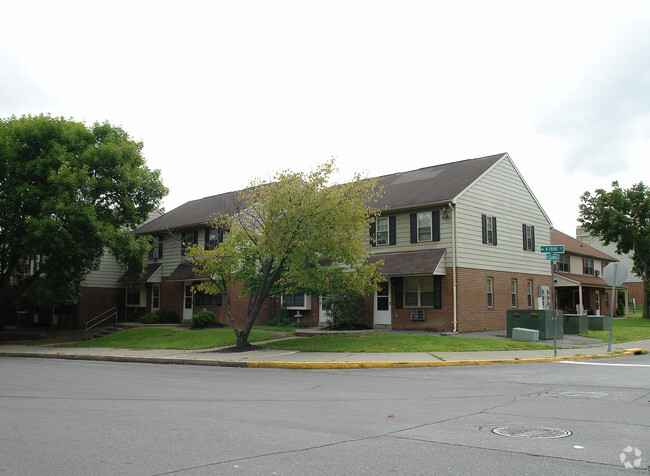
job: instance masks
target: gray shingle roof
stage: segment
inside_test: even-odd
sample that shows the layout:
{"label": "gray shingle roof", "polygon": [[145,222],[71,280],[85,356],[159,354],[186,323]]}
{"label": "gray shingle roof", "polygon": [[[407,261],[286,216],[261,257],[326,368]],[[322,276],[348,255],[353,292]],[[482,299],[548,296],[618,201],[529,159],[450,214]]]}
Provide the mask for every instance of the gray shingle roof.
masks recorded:
{"label": "gray shingle roof", "polygon": [[[485,157],[460,161],[377,177],[378,183],[384,186],[384,196],[374,205],[378,207],[403,208],[452,200],[503,157],[505,153]],[[190,227],[204,226],[218,214],[234,212],[238,190],[187,202],[137,229],[136,233],[145,234]]]}

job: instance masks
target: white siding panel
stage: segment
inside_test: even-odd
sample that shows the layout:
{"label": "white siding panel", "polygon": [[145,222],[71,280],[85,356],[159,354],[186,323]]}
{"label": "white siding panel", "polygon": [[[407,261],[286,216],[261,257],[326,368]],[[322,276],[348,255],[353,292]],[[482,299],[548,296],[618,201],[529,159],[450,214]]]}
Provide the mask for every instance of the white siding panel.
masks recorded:
{"label": "white siding panel", "polygon": [[[550,245],[550,227],[546,217],[522,180],[509,158],[505,158],[461,195],[457,204],[457,234],[458,266],[498,271],[540,274],[550,274],[550,263],[540,251],[540,246]],[[497,217],[497,246],[482,244],[482,214]],[[535,226],[535,252],[523,250],[522,224]]]}

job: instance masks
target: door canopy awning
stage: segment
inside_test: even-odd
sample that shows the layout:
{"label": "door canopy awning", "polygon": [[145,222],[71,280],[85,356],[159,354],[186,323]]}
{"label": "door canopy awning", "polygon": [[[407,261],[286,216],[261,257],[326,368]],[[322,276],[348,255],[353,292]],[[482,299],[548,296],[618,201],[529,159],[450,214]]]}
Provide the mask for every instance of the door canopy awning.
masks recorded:
{"label": "door canopy awning", "polygon": [[369,258],[370,262],[384,261],[384,265],[381,269],[381,273],[386,276],[433,275],[446,275],[445,259],[446,248],[432,250],[413,251],[390,253],[374,253]]}

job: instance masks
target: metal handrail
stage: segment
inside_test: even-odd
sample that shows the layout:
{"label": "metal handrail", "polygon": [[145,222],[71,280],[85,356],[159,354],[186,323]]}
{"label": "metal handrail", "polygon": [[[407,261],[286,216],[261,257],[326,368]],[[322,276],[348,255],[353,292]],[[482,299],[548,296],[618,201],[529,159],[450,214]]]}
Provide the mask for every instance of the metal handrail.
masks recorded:
{"label": "metal handrail", "polygon": [[117,309],[118,308],[114,307],[103,312],[97,316],[91,319],[86,322],[85,327],[86,339],[88,336],[88,330],[96,326],[113,317],[115,317],[115,323],[117,324],[118,320]]}

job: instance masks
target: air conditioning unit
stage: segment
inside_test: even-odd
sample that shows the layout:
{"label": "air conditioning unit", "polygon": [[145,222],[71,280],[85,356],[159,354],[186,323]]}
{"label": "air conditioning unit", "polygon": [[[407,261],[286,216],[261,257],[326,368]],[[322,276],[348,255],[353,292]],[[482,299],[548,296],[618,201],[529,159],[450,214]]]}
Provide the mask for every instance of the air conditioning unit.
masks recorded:
{"label": "air conditioning unit", "polygon": [[416,321],[424,321],[425,319],[425,311],[422,309],[415,309],[410,311],[410,319]]}
{"label": "air conditioning unit", "polygon": [[601,273],[600,274],[600,270],[595,270],[595,276],[598,277],[599,277]]}

